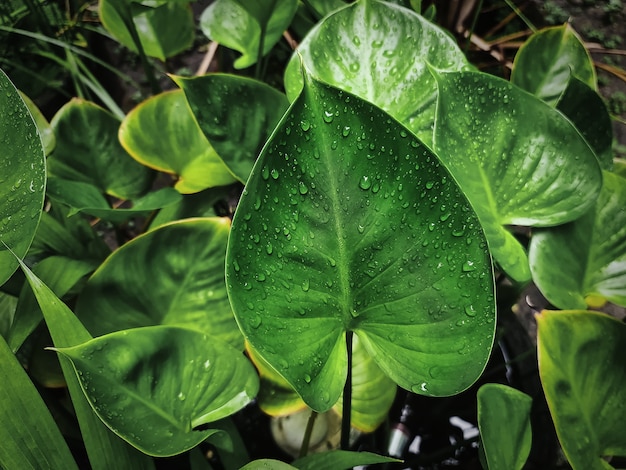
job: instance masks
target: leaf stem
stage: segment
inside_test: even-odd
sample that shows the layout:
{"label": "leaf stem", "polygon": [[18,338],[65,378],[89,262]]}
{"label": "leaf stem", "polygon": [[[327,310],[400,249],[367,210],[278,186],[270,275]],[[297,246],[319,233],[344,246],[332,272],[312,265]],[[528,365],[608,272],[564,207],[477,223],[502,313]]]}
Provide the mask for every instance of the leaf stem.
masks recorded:
{"label": "leaf stem", "polygon": [[305,457],[307,455],[308,451],[313,428],[318,414],[315,410],[311,410],[311,413],[309,417],[303,438],[302,444],[299,453],[299,458]]}
{"label": "leaf stem", "polygon": [[343,401],[341,429],[341,435],[340,446],[342,450],[349,450],[350,444],[351,414],[352,377],[352,347],[353,331],[347,331],[346,336],[346,345],[348,362],[347,369],[347,377],[343,393]]}

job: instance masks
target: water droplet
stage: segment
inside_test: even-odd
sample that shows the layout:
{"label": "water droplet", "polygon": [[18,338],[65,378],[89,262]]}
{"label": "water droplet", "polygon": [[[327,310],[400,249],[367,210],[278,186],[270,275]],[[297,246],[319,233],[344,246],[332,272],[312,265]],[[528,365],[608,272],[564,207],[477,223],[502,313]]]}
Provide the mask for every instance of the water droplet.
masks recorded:
{"label": "water droplet", "polygon": [[359,224],[357,227],[358,232],[361,234],[363,234],[365,229],[364,226],[363,226]]}
{"label": "water droplet", "polygon": [[269,173],[270,175],[269,168],[266,166],[264,166],[261,173],[264,180],[268,180],[269,178]]}
{"label": "water droplet", "polygon": [[304,195],[308,193],[308,187],[301,181],[300,180],[298,189],[301,195]]}
{"label": "water droplet", "polygon": [[309,374],[305,374],[304,377],[304,379],[307,384],[311,382],[311,378]]}
{"label": "water droplet", "polygon": [[307,279],[306,279],[302,282],[301,287],[304,292],[308,292],[310,288],[310,281]]}
{"label": "water droplet", "polygon": [[329,258],[329,262],[331,267],[336,267],[336,260],[333,258]]}
{"label": "water droplet", "polygon": [[309,130],[311,126],[310,122],[307,120],[302,120],[300,123],[300,125],[303,131],[305,131],[305,132]]}
{"label": "water droplet", "polygon": [[266,251],[268,255],[271,255],[273,252],[273,247],[271,243],[268,243],[266,246]]}
{"label": "water droplet", "polygon": [[474,317],[477,315],[477,311],[474,309],[473,305],[467,305],[464,310],[468,317]]}
{"label": "water droplet", "polygon": [[421,394],[426,393],[428,392],[427,387],[428,384],[425,382],[420,383],[422,384],[414,384],[411,388],[411,390],[415,393]]}
{"label": "water droplet", "polygon": [[360,67],[360,64],[356,62],[355,62],[351,64],[350,64],[349,68],[351,72],[355,73],[359,71]]}
{"label": "water droplet", "polygon": [[463,264],[462,269],[463,272],[470,272],[475,270],[476,268],[473,261],[469,261],[469,260]]}
{"label": "water droplet", "polygon": [[279,173],[277,169],[272,169],[271,171],[271,175],[274,180],[277,180],[279,177]]}
{"label": "water droplet", "polygon": [[211,362],[208,358],[204,363],[203,365],[205,369],[208,369],[210,367],[211,363]]}
{"label": "water droplet", "polygon": [[259,328],[262,322],[262,319],[260,315],[255,315],[251,317],[249,321],[250,326],[255,329]]}
{"label": "water droplet", "polygon": [[434,185],[434,182],[430,181],[428,182],[427,182],[425,186],[426,186],[426,189],[432,189]]}
{"label": "water droplet", "polygon": [[372,184],[371,179],[367,176],[362,176],[359,182],[359,187],[364,190],[368,190],[371,186]]}
{"label": "water droplet", "polygon": [[186,397],[185,395],[181,390],[177,396],[178,400],[183,401],[187,398]]}
{"label": "water droplet", "polygon": [[351,130],[352,129],[348,126],[345,126],[342,130],[342,134],[345,138],[346,137],[350,134]]}
{"label": "water droplet", "polygon": [[233,263],[233,267],[236,272],[239,272],[240,270],[240,266],[238,262],[236,261],[238,260],[234,260]]}
{"label": "water droplet", "polygon": [[266,279],[266,275],[263,273],[258,273],[256,276],[256,280],[259,282],[264,282]]}
{"label": "water droplet", "polygon": [[328,111],[324,111],[323,119],[326,123],[330,123],[332,122],[334,118],[334,114],[332,112]]}

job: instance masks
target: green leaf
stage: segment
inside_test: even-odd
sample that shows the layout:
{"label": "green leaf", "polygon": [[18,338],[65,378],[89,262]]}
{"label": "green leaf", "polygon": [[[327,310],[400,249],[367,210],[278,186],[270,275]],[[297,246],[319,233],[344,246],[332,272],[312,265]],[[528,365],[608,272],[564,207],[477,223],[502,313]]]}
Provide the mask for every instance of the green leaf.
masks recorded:
{"label": "green leaf", "polygon": [[293,464],[300,470],[335,470],[350,469],[355,466],[368,465],[382,463],[401,462],[400,460],[368,452],[354,452],[339,450],[332,450],[327,452],[312,454],[294,461]]}
{"label": "green leaf", "polygon": [[53,200],[71,207],[68,216],[82,213],[118,224],[134,217],[148,216],[151,212],[181,201],[181,195],[174,188],[164,188],[148,193],[142,197],[134,200],[131,208],[121,208],[113,209],[105,198],[95,186],[91,184],[50,177],[48,181],[47,195]]}
{"label": "green leaf", "polygon": [[14,296],[5,293],[0,291],[0,335],[4,338],[8,338],[10,329],[13,322],[18,299]]}
{"label": "green leaf", "polygon": [[[96,269],[97,263],[77,260],[61,256],[52,256],[42,260],[33,269],[37,276],[59,297],[63,297],[82,279]],[[12,351],[16,352],[27,338],[35,329],[43,318],[41,310],[31,289],[25,284],[22,289],[14,318],[7,341]]]}
{"label": "green leaf", "polygon": [[305,66],[314,76],[327,83],[352,93],[380,107],[405,125],[427,145],[431,145],[437,95],[437,87],[434,79],[428,70],[427,63],[442,70],[461,70],[469,67],[464,55],[450,35],[411,10],[385,2],[374,0],[363,0],[336,11],[317,24],[298,47],[299,56],[294,55],[285,72],[285,85],[289,99],[294,100],[302,87],[302,76],[300,70],[300,55]]}
{"label": "green leaf", "polygon": [[21,259],[25,256],[34,237],[39,221],[44,199],[44,184],[46,173],[42,144],[37,132],[37,128],[24,102],[7,76],[0,69],[0,134],[2,141],[0,147],[0,285],[4,284],[17,268],[18,264],[12,253],[7,250],[6,246],[10,247]]}
{"label": "green leaf", "polygon": [[593,89],[597,89],[595,71],[591,57],[581,40],[571,26],[567,23],[562,26],[546,28],[532,35],[520,48],[516,55],[511,76],[511,82],[550,104],[555,105],[566,88],[571,74]]}
{"label": "green leaf", "polygon": [[531,95],[503,80],[486,74],[473,72],[451,73],[434,72],[438,83],[439,95],[434,136],[434,150],[444,162],[470,200],[479,216],[487,237],[492,255],[506,273],[519,283],[530,280],[530,269],[525,251],[507,229],[506,225],[519,225],[541,227],[561,224],[578,218],[592,206],[601,186],[602,176],[596,157],[572,124],[557,111]]}
{"label": "green leaf", "polygon": [[280,39],[292,20],[296,12],[298,4],[297,0],[257,0],[253,2],[234,0],[215,0],[202,14],[200,20],[200,26],[204,34],[212,40],[237,51],[243,55],[234,62],[235,69],[242,69],[257,63],[260,48],[264,57]]}
{"label": "green leaf", "polygon": [[260,151],[269,136],[286,110],[289,104],[284,94],[261,82],[247,78],[223,74],[211,74],[200,77],[192,78],[174,77],[175,81],[183,90],[193,113],[206,137],[230,170],[244,184]]}
{"label": "green leaf", "polygon": [[179,202],[163,208],[157,214],[150,225],[150,230],[167,223],[186,218],[201,217],[213,217],[217,216],[216,208],[222,200],[226,198],[231,187],[218,187],[208,189],[197,193],[184,195]]}
{"label": "green leaf", "polygon": [[450,395],[469,387],[483,370],[493,342],[494,306],[491,262],[477,217],[451,176],[434,155],[389,115],[356,97],[308,77],[306,87],[265,146],[247,184],[234,217],[227,254],[227,285],[231,302],[240,327],[249,343],[292,385],[310,407],[321,412],[333,407],[340,395],[347,375],[346,331],[354,331],[380,368],[401,386],[426,395]]}
{"label": "green leaf", "polygon": [[163,457],[181,453],[199,444],[216,430],[206,429],[206,424],[234,413],[247,404],[258,392],[258,378],[252,365],[241,353],[229,345],[198,331],[170,326],[155,326],[122,331],[102,336],[74,347],[55,349],[72,361],[86,395],[98,416],[118,435],[146,454]]}
{"label": "green leaf", "polygon": [[538,337],[539,371],[544,391],[563,451],[574,469],[597,470],[613,468],[602,458],[608,456],[626,456],[626,414],[623,409],[626,398],[626,370],[623,365],[623,352],[626,347],[626,325],[604,314],[594,312],[574,311],[551,312],[545,311],[537,317]]}
{"label": "green leaf", "polygon": [[[143,48],[146,55],[157,58],[163,61],[187,49],[192,45],[194,37],[194,24],[192,11],[187,2],[176,1],[160,2],[156,6],[147,7],[130,0],[120,0],[130,4],[129,6],[133,21]],[[124,21],[125,12],[120,10],[112,0],[99,0],[99,17],[103,25],[115,39],[132,51],[137,52],[137,48]]]}
{"label": "green leaf", "polygon": [[28,108],[28,109],[32,116],[37,128],[37,130],[41,138],[42,143],[45,155],[47,156],[53,151],[56,144],[56,140],[52,128],[37,106],[28,96],[21,92],[19,92],[20,96]]}
{"label": "green leaf", "polygon": [[259,459],[251,462],[243,466],[240,470],[298,470],[297,468],[290,465],[284,462],[278,460],[272,459]]}
{"label": "green leaf", "polygon": [[70,451],[54,420],[44,402],[26,373],[1,336],[0,339],[0,379],[4,385],[0,389],[0,439],[2,443],[0,447],[0,466],[7,469],[43,468],[58,469],[78,469]]}
{"label": "green leaf", "polygon": [[[72,366],[68,359],[59,358],[72,401],[91,466],[95,470],[119,469],[136,470],[140,469],[153,470],[154,464],[152,459],[137,451],[113,434],[94,413],[83,393]],[[91,339],[90,335],[67,306],[61,302],[49,288],[22,263],[19,262],[36,297],[43,314],[55,347],[72,346]]]}
{"label": "green leaf", "polygon": [[[478,423],[480,431],[482,444],[485,452],[489,470],[521,470],[527,459],[530,452],[532,440],[530,417],[532,398],[524,393],[505,385],[489,383],[480,387],[477,394],[478,406]],[[507,430],[502,429],[504,424]]]}
{"label": "green leaf", "polygon": [[567,116],[579,131],[593,150],[602,168],[606,170],[611,170],[613,166],[613,153],[612,148],[613,132],[611,119],[603,99],[594,89],[572,75],[569,80],[566,88],[558,100],[557,109]]}
{"label": "green leaf", "polygon": [[144,101],[130,112],[123,121],[119,130],[119,138],[122,145],[135,160],[151,168],[179,176],[175,188],[182,193],[194,193],[210,187],[226,185],[236,180],[204,136],[189,109],[182,90],[174,90],[154,96]]}
{"label": "green leaf", "polygon": [[92,103],[75,98],[60,109],[54,117],[51,123],[57,139],[56,149],[48,160],[48,166],[51,176],[79,182],[89,183],[97,187],[104,193],[124,199],[132,199],[146,193],[150,188],[153,177],[153,171],[135,161],[127,154],[120,144],[117,136],[120,123],[112,114]]}
{"label": "green leaf", "polygon": [[325,16],[338,9],[346,5],[344,1],[340,0],[310,0],[306,2],[307,6],[313,10],[320,18]]}
{"label": "green leaf", "polygon": [[534,280],[542,292],[551,303],[561,309],[585,309],[587,305],[585,298],[589,296],[596,296],[626,307],[626,214],[623,209],[626,204],[626,180],[605,170],[603,188],[596,202],[595,207],[582,217],[572,223],[534,233],[531,242],[529,255]]}
{"label": "green leaf", "polygon": [[243,342],[231,310],[227,295],[224,277],[224,259],[230,222],[227,218],[186,219],[168,224],[137,237],[114,252],[98,269],[90,279],[79,297],[76,308],[77,314],[89,331],[95,336],[130,328],[155,325],[177,325],[196,329],[228,342],[242,349]]}

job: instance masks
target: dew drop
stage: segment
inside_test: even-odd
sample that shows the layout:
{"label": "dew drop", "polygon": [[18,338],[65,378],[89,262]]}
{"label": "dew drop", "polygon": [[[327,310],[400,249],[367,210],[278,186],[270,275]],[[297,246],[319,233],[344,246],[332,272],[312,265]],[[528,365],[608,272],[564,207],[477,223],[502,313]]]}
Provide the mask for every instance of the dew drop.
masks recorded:
{"label": "dew drop", "polygon": [[257,329],[259,328],[262,322],[261,316],[259,315],[255,315],[251,317],[249,323],[252,328]]}
{"label": "dew drop", "polygon": [[279,173],[277,169],[272,169],[271,171],[271,175],[274,180],[277,180],[279,177]]}
{"label": "dew drop", "polygon": [[269,170],[267,166],[264,166],[261,173],[264,180],[268,180],[269,178],[269,174],[270,174]]}
{"label": "dew drop", "polygon": [[432,189],[434,185],[434,182],[430,181],[428,182],[427,182],[425,186],[426,186],[426,189]]}
{"label": "dew drop", "polygon": [[177,396],[178,400],[183,401],[187,398],[186,397],[185,395],[181,390]]}
{"label": "dew drop", "polygon": [[303,131],[305,131],[305,132],[309,130],[311,126],[310,122],[307,120],[302,120],[300,123],[300,125]]}
{"label": "dew drop", "polygon": [[473,306],[474,305],[466,305],[464,309],[467,316],[471,317],[475,317],[477,313]]}
{"label": "dew drop", "polygon": [[309,374],[305,374],[304,377],[304,379],[307,384],[311,382],[311,378]]}
{"label": "dew drop", "polygon": [[330,123],[332,122],[334,118],[334,114],[332,112],[328,111],[324,111],[323,119],[325,123]]}
{"label": "dew drop", "polygon": [[368,190],[371,186],[372,184],[371,179],[367,176],[362,176],[359,182],[359,187],[364,190]]}
{"label": "dew drop", "polygon": [[299,187],[298,189],[301,195],[304,195],[308,193],[308,188],[301,180],[299,183]]}
{"label": "dew drop", "polygon": [[345,126],[342,130],[342,134],[344,137],[348,137],[351,131],[351,128],[349,126]]}
{"label": "dew drop", "polygon": [[469,260],[463,264],[462,269],[463,272],[470,272],[475,270],[476,268],[473,261],[469,261]]}
{"label": "dew drop", "polygon": [[273,252],[273,247],[271,243],[268,243],[265,248],[268,255],[271,255]]}
{"label": "dew drop", "polygon": [[302,282],[301,287],[304,292],[308,292],[310,288],[310,281],[307,279],[306,279]]}

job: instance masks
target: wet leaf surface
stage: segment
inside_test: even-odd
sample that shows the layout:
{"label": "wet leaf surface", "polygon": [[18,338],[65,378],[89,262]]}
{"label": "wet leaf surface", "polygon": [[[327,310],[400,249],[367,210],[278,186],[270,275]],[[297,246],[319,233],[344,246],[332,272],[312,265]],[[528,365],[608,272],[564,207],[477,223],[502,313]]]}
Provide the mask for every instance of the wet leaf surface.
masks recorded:
{"label": "wet leaf surface", "polygon": [[467,388],[481,374],[492,345],[494,326],[493,280],[489,255],[478,220],[456,183],[435,156],[390,116],[361,99],[309,78],[304,91],[270,139],[253,170],[233,220],[227,255],[227,281],[229,296],[240,327],[250,344],[293,386],[311,408],[323,412],[335,404],[341,393],[347,374],[345,331],[353,330],[381,369],[402,387],[427,395],[449,395]]}

